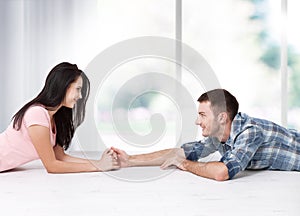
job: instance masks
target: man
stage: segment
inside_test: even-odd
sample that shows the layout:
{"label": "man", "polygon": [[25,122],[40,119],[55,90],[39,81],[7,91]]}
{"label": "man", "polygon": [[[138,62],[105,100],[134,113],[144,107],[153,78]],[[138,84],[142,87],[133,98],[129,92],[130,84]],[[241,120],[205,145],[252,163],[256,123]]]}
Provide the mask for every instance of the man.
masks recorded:
{"label": "man", "polygon": [[[207,92],[201,95],[198,100],[199,104],[198,115],[196,122],[202,129],[202,134],[205,138],[202,141],[183,144],[181,148],[167,149],[147,154],[133,155],[129,155],[125,152],[119,149],[111,147],[118,155],[122,167],[135,166],[150,166],[159,165],[164,168],[174,165],[181,169],[203,177],[214,179],[220,181],[231,179],[238,173],[246,169],[251,169],[288,170],[288,171],[295,170],[300,171],[300,133],[294,130],[289,130],[270,121],[251,117],[243,113],[238,113],[239,104],[234,96],[224,89],[216,89]],[[197,160],[204,157],[218,150],[222,157],[220,161],[206,162],[206,164]]]}

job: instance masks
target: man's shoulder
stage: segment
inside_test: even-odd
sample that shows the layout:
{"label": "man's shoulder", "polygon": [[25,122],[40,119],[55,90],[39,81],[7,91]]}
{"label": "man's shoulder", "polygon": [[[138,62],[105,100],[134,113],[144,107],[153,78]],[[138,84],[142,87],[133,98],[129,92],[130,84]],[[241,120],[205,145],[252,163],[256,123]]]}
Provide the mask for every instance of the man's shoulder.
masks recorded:
{"label": "man's shoulder", "polygon": [[246,119],[253,118],[251,117],[247,114],[242,112],[238,112],[234,118],[233,122],[234,121],[236,120],[237,121],[245,121]]}
{"label": "man's shoulder", "polygon": [[255,126],[263,124],[275,124],[272,121],[260,118],[254,117],[251,116],[245,113],[239,112],[235,117],[232,123],[234,125],[232,126],[241,127],[248,127]]}
{"label": "man's shoulder", "polygon": [[232,122],[232,130],[234,131],[239,130],[246,125],[247,125],[251,124],[252,118],[253,117],[251,117],[245,113],[239,112],[239,114],[238,112]]}
{"label": "man's shoulder", "polygon": [[246,133],[246,134],[253,133],[257,131],[259,131],[259,125],[255,118],[254,118],[250,116],[245,113],[239,112],[235,117],[233,121],[232,122],[230,136],[230,140],[234,140],[239,136]]}

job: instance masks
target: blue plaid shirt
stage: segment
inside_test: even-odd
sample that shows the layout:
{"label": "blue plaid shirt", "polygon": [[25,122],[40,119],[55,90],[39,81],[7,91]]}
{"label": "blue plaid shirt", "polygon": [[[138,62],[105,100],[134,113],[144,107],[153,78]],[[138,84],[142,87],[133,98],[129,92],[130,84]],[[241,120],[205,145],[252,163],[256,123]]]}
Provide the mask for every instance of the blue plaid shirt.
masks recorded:
{"label": "blue plaid shirt", "polygon": [[216,138],[209,137],[199,142],[192,142],[183,144],[182,147],[188,160],[196,161],[201,158],[205,157],[218,150],[222,156],[221,161],[227,166],[230,180],[239,172],[246,169],[260,169],[281,170],[285,170],[289,171],[294,170],[300,171],[300,133],[295,130],[285,128],[270,121],[251,117],[243,113],[238,113],[232,122],[230,135],[228,140],[224,143],[220,143]]}

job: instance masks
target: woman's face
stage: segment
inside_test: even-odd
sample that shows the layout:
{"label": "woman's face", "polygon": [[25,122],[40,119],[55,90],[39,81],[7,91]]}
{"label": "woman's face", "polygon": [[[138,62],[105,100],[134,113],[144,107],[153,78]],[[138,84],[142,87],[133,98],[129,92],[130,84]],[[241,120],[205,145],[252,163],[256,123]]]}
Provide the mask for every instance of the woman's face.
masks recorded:
{"label": "woman's face", "polygon": [[81,76],[79,76],[75,82],[71,83],[71,84],[67,90],[64,101],[63,101],[62,105],[69,108],[73,108],[76,103],[78,99],[82,98],[81,92],[82,86],[83,81]]}

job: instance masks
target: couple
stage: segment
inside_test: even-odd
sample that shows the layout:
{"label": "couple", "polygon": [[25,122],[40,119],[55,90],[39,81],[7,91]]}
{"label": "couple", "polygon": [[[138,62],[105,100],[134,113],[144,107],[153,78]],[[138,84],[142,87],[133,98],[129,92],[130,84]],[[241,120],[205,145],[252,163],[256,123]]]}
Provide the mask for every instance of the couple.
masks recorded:
{"label": "couple", "polygon": [[[33,160],[40,159],[48,173],[64,173],[106,171],[133,166],[160,166],[164,168],[174,165],[180,169],[204,177],[221,181],[231,179],[242,170],[249,169],[291,170],[300,171],[300,133],[294,130],[290,130],[266,120],[254,118],[238,111],[239,104],[234,96],[224,89],[217,89],[209,91],[201,95],[198,100],[199,104],[198,115],[196,122],[202,129],[203,141],[186,143],[179,148],[167,149],[147,154],[129,155],[124,151],[113,147],[106,149],[99,160],[91,160],[74,157],[66,154],[64,150],[68,149],[76,129],[84,121],[86,101],[89,95],[89,81],[86,75],[74,64],[64,62],[55,66],[48,75],[43,89],[36,98],[26,104],[14,115],[11,123],[5,131],[0,134],[0,172],[12,169]],[[218,150],[223,157],[218,161],[202,163],[197,160],[204,157]]]}

